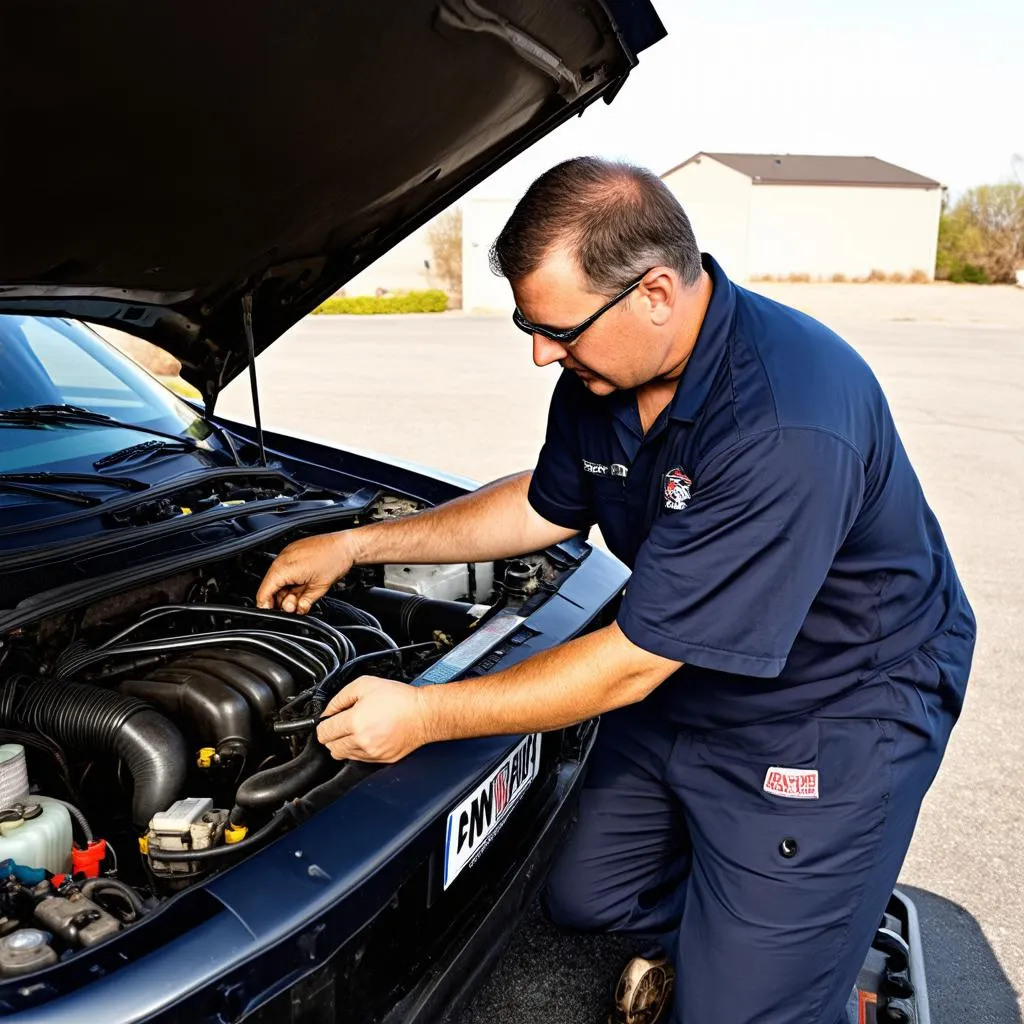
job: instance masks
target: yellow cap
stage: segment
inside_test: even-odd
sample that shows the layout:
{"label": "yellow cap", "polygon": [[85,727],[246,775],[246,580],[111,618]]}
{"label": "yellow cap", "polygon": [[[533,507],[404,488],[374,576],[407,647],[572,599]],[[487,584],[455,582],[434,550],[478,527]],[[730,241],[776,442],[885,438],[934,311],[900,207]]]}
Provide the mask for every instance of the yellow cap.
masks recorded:
{"label": "yellow cap", "polygon": [[204,769],[211,768],[212,760],[216,752],[216,748],[210,747],[204,747],[199,750],[197,758],[197,766]]}
{"label": "yellow cap", "polygon": [[235,826],[229,825],[225,828],[224,835],[225,844],[233,844],[238,842],[245,838],[248,830],[246,826]]}
{"label": "yellow cap", "polygon": [[139,836],[139,848],[141,853],[148,856],[149,851],[148,848],[148,836]]}

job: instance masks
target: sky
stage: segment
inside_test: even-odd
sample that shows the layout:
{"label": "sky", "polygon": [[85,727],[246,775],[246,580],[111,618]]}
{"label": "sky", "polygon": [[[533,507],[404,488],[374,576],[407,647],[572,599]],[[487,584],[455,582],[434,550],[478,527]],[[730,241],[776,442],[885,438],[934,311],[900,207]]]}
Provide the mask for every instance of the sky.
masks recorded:
{"label": "sky", "polygon": [[954,197],[974,185],[1014,180],[1011,156],[1024,153],[1024,0],[859,0],[855,3],[823,0],[653,0],[669,35],[639,55],[639,63],[612,104],[594,103],[581,118],[572,119],[474,190],[474,195],[517,197],[542,170],[567,157],[585,153],[634,161],[662,174],[698,151],[876,156],[942,182]]}

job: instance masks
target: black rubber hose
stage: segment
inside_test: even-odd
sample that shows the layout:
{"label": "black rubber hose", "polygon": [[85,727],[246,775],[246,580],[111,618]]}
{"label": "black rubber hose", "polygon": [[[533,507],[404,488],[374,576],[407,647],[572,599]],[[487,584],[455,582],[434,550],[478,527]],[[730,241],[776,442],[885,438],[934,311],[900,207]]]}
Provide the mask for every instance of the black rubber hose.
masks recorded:
{"label": "black rubber hose", "polygon": [[248,819],[253,812],[261,812],[273,810],[286,801],[309,790],[320,778],[330,757],[326,747],[320,743],[314,731],[308,738],[301,752],[289,762],[275,766],[253,775],[241,783],[236,791],[235,802],[230,818],[232,824],[237,825]]}
{"label": "black rubber hose", "polygon": [[322,809],[363,780],[378,771],[382,766],[353,761],[345,761],[334,775],[294,801],[297,814],[301,821],[307,819]]}
{"label": "black rubber hose", "polygon": [[339,614],[346,617],[353,624],[370,626],[377,629],[382,629],[381,624],[377,618],[370,613],[347,602],[327,596],[323,596],[319,603],[325,610],[330,611],[332,615]]}
{"label": "black rubber hose", "polygon": [[432,640],[435,631],[450,635],[456,643],[468,636],[480,617],[474,610],[476,606],[463,602],[438,600],[380,587],[370,587],[361,593],[360,599],[381,622],[385,632],[405,642]]}
{"label": "black rubber hose", "polygon": [[144,829],[154,814],[166,809],[177,799],[185,780],[187,755],[184,739],[173,723],[143,702],[119,693],[81,684],[35,681],[19,688],[10,719],[3,724],[45,734],[62,744],[82,751],[112,754],[126,763],[134,781],[132,816],[135,825]]}
{"label": "black rubber hose", "polygon": [[110,891],[118,893],[128,900],[138,917],[144,916],[147,912],[141,897],[132,887],[120,880],[116,879],[103,877],[90,879],[81,884],[80,888],[84,896],[91,899],[94,892],[101,891]]}
{"label": "black rubber hose", "polygon": [[122,693],[147,700],[174,714],[186,717],[204,744],[215,748],[222,757],[245,757],[252,748],[253,731],[251,713],[246,699],[228,685],[215,680],[189,673],[186,681],[178,682],[153,678],[142,680],[128,680],[118,685]]}
{"label": "black rubber hose", "polygon": [[265,630],[312,639],[319,639],[329,644],[340,657],[344,652],[344,643],[333,626],[319,619],[306,617],[300,618],[283,612],[221,605],[170,605],[146,610],[138,622],[107,642],[106,646],[115,644],[135,630],[164,617],[182,614],[192,617],[207,615],[214,624],[214,629],[221,630],[238,628],[219,620],[244,619],[262,623]]}
{"label": "black rubber hose", "polygon": [[225,859],[234,855],[245,854],[278,831],[283,825],[296,819],[295,806],[291,803],[287,803],[276,812],[264,826],[254,833],[235,843],[209,847],[197,850],[175,851],[153,851],[151,855],[152,859],[161,862],[193,862]]}
{"label": "black rubber hose", "polygon": [[382,630],[374,627],[359,625],[346,625],[338,628],[346,631],[346,635],[353,632],[372,636],[374,640],[385,647],[393,650],[397,648],[398,644],[395,640]]}
{"label": "black rubber hose", "polygon": [[[324,674],[325,664],[292,639],[268,634],[229,632],[206,634],[160,641],[152,641],[96,651],[77,657],[73,661],[61,666],[57,673],[58,678],[64,679],[84,670],[94,663],[103,662],[129,654],[148,654],[158,652],[166,656],[181,651],[191,651],[219,647],[224,644],[239,645],[269,652],[271,656],[279,658],[315,680]],[[335,672],[341,663],[330,647],[321,645],[334,659],[329,668]],[[275,641],[289,646],[291,653],[275,645]]]}

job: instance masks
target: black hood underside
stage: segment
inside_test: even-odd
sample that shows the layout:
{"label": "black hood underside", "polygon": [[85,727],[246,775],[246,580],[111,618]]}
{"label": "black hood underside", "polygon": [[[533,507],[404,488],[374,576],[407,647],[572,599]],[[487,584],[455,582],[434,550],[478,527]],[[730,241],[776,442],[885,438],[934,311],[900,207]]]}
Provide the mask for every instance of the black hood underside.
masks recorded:
{"label": "black hood underside", "polygon": [[168,349],[208,402],[248,364],[242,297],[251,294],[257,353],[372,261],[546,132],[599,97],[611,98],[643,49],[664,33],[648,0],[435,0],[222,4],[8,0],[0,12],[0,75],[4,108],[0,162],[0,310],[68,315],[119,327]]}

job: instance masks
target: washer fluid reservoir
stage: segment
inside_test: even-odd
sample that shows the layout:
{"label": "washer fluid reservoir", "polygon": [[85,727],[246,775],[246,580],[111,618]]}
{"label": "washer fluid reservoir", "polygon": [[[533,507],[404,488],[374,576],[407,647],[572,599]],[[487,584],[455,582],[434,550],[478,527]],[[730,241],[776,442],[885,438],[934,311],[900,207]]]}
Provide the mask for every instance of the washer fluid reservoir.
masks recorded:
{"label": "washer fluid reservoir", "polygon": [[0,861],[11,859],[17,864],[25,867],[45,869],[55,874],[70,872],[72,865],[73,832],[70,812],[61,801],[48,797],[32,794],[9,806],[0,808]]}

